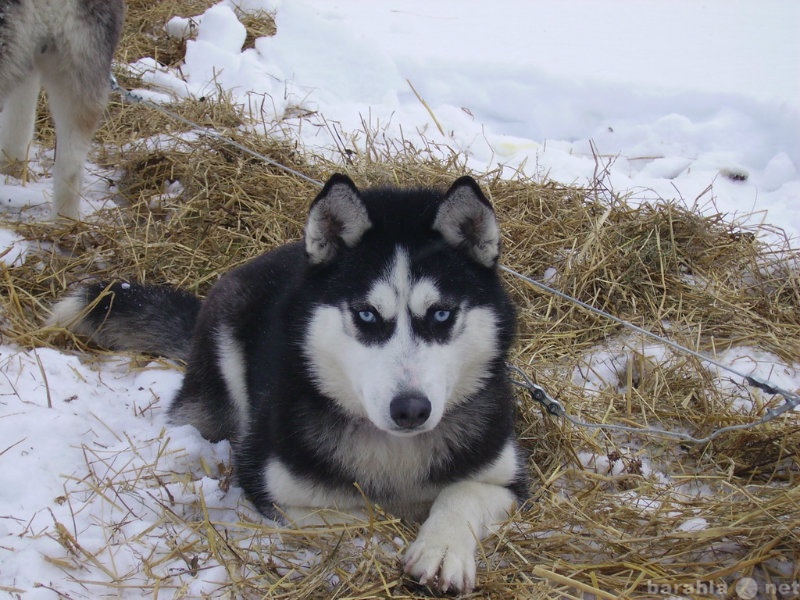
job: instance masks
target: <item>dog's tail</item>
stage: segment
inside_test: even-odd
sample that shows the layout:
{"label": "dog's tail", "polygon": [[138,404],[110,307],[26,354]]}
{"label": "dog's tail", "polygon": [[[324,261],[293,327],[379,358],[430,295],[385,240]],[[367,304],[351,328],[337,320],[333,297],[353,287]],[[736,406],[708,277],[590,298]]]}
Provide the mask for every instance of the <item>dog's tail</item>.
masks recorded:
{"label": "dog's tail", "polygon": [[80,287],[55,305],[46,325],[66,328],[100,346],[111,350],[130,351],[184,360],[188,359],[194,327],[202,301],[192,294],[170,286],[157,286],[123,282],[98,283]]}

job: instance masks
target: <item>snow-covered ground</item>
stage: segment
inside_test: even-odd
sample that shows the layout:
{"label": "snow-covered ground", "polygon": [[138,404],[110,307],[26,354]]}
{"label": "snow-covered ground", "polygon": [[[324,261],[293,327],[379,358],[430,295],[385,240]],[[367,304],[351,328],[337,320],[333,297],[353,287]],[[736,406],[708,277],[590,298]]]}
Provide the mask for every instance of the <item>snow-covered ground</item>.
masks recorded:
{"label": "snow-covered ground", "polygon": [[[796,31],[800,21],[800,5],[789,1],[676,3],[661,0],[640,7],[620,0],[547,0],[524,6],[514,0],[429,3],[421,0],[398,3],[343,0],[336,2],[290,2],[277,4],[277,36],[258,39],[254,49],[239,52],[245,32],[223,4],[208,13],[200,23],[197,39],[188,44],[183,74],[159,72],[148,77],[173,94],[215,94],[213,81],[246,101],[249,91],[257,94],[252,100],[268,121],[282,118],[294,106],[318,111],[320,126],[298,125],[300,137],[313,149],[337,146],[336,131],[346,140],[365,123],[394,139],[425,140],[468,153],[478,172],[501,165],[565,183],[585,183],[595,172],[592,142],[600,155],[617,157],[610,174],[616,190],[633,192],[637,198],[679,198],[709,206],[712,195],[721,211],[781,225],[795,238],[800,232],[800,220],[792,206],[800,196],[800,44]],[[174,20],[169,29],[177,34],[187,29],[186,21]],[[747,180],[733,180],[724,174],[742,174]]]}
{"label": "snow-covered ground", "polygon": [[[479,172],[499,166],[566,183],[587,183],[596,169],[596,153],[610,163],[610,183],[637,199],[674,198],[727,214],[744,224],[767,223],[783,228],[798,246],[800,181],[800,3],[781,0],[709,0],[702,2],[595,0],[546,0],[524,3],[513,0],[416,0],[369,2],[356,0],[224,1],[200,17],[165,24],[175,36],[199,26],[179,74],[142,60],[133,67],[159,89],[147,96],[164,102],[176,96],[212,94],[220,86],[251,107],[267,122],[280,121],[282,134],[296,136],[310,149],[335,157],[341,140],[358,145],[363,126],[421,145],[438,144],[468,153],[470,166]],[[54,597],[40,582],[76,597],[92,597],[92,588],[65,580],[58,562],[44,559],[63,555],[63,545],[51,535],[56,521],[75,534],[85,553],[101,552],[103,566],[135,583],[141,561],[134,544],[113,552],[102,523],[120,523],[116,535],[146,538],[154,504],[165,488],[136,478],[141,472],[189,472],[225,459],[226,447],[207,444],[190,428],[164,429],[164,408],[179,383],[179,373],[158,363],[133,371],[118,361],[88,366],[76,358],[51,349],[26,350],[0,344],[0,589],[25,590],[25,598]],[[48,204],[52,182],[46,177],[32,184],[0,178],[0,199],[7,210]],[[278,33],[243,52],[244,29],[235,16],[234,8],[276,10]],[[799,369],[759,352],[757,361],[734,356],[740,368],[757,368],[760,375],[780,373],[782,386],[800,389]],[[102,481],[124,470],[133,482],[126,498],[107,497]],[[0,259],[10,265],[26,248],[12,233],[0,230]],[[210,478],[205,499],[224,507],[242,502],[239,493],[223,494]],[[106,192],[90,164],[84,213]],[[174,485],[169,499],[179,505],[199,491]],[[613,369],[613,355],[609,364],[592,369],[586,386],[596,386],[596,373]],[[293,118],[291,114],[312,112],[312,117]]]}

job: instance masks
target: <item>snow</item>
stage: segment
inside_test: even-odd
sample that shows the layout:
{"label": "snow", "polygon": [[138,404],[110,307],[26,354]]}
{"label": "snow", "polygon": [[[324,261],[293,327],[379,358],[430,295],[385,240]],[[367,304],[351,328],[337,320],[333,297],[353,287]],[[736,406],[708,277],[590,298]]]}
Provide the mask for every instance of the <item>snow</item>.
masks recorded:
{"label": "snow", "polygon": [[[176,38],[197,32],[187,43],[185,64],[177,72],[146,58],[129,67],[158,89],[138,92],[159,103],[186,96],[205,96],[227,91],[282,135],[293,136],[314,151],[336,158],[341,151],[339,139],[357,147],[364,143],[364,123],[390,138],[464,151],[476,172],[502,167],[509,176],[519,169],[537,178],[580,184],[592,179],[599,153],[615,189],[639,201],[662,197],[725,213],[742,225],[765,223],[783,228],[796,247],[800,229],[796,206],[800,195],[800,3],[781,0],[708,0],[704,2],[556,0],[522,3],[512,0],[415,0],[372,2],[353,0],[223,1],[201,15],[179,15],[164,26]],[[153,501],[186,506],[200,494],[217,509],[241,508],[241,493],[220,491],[218,481],[201,470],[227,459],[228,445],[206,443],[192,428],[165,428],[164,410],[179,383],[181,372],[157,362],[131,371],[126,360],[105,359],[91,364],[51,349],[24,350],[4,342],[0,350],[0,587],[30,591],[25,598],[53,596],[37,583],[59,582],[59,589],[73,597],[92,597],[92,587],[66,580],[57,563],[43,559],[64,554],[59,542],[44,533],[56,522],[64,525],[88,552],[98,552],[134,585],[141,560],[128,546],[114,547],[102,523],[120,522],[120,537],[144,535],[154,522]],[[26,184],[9,176],[0,180],[1,210],[27,218],[42,218],[47,212],[52,182],[48,176]],[[739,348],[720,358],[792,389],[800,388],[800,368],[752,348]],[[573,375],[590,390],[617,383],[625,349],[600,348],[585,371]],[[236,10],[276,10],[278,34],[243,51],[244,31]],[[83,211],[91,211],[107,190],[97,168],[90,165]],[[128,496],[118,502],[104,495],[104,476],[122,472],[131,480]],[[0,261],[12,265],[26,245],[10,231],[0,231]],[[157,474],[195,473],[197,483],[161,485],[155,480],[137,478],[149,469]],[[597,469],[616,468],[603,457],[585,455],[585,464]],[[36,158],[35,172],[48,170],[53,156],[46,152]],[[687,520],[680,528],[688,533],[706,527],[703,518]],[[194,593],[213,593],[213,585],[189,579]],[[663,350],[647,347],[654,360],[664,358]]]}
{"label": "snow", "polygon": [[[800,222],[792,207],[800,192],[800,43],[796,35],[800,4],[774,1],[757,4],[713,2],[678,6],[663,0],[641,7],[618,1],[550,0],[523,9],[515,1],[450,3],[415,0],[400,5],[349,0],[328,3],[301,1],[277,5],[277,36],[257,39],[254,49],[241,50],[242,32],[234,13],[225,2],[192,21],[198,29],[197,39],[188,41],[183,76],[153,67],[149,79],[170,94],[214,95],[222,87],[269,121],[281,120],[285,128],[294,107],[319,114],[315,125],[297,122],[295,134],[311,148],[336,154],[337,135],[358,146],[363,122],[392,138],[444,146],[469,153],[471,167],[479,172],[502,165],[511,173],[522,165],[530,174],[569,183],[585,183],[595,174],[595,153],[614,159],[610,180],[618,191],[630,191],[637,200],[678,197],[714,210],[707,192],[711,184],[717,206],[738,219],[779,224],[793,237],[800,235]],[[169,27],[178,37],[191,29],[183,19]],[[732,181],[724,174],[744,174],[746,181]]]}
{"label": "snow", "polygon": [[690,532],[694,532],[701,531],[707,528],[708,524],[707,520],[701,517],[697,517],[686,520],[677,527],[677,531]]}

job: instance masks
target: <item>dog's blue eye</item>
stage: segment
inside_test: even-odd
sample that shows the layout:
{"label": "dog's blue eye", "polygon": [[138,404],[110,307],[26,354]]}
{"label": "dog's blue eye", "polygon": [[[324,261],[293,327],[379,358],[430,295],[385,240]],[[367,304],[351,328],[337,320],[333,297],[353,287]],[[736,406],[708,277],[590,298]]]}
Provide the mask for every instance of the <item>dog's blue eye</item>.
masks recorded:
{"label": "dog's blue eye", "polygon": [[358,317],[363,323],[372,324],[376,323],[378,319],[374,311],[370,310],[360,310],[357,314]]}
{"label": "dog's blue eye", "polygon": [[457,310],[453,309],[443,308],[434,306],[429,309],[426,318],[430,325],[439,327],[444,326],[448,326],[453,323]]}
{"label": "dog's blue eye", "polygon": [[444,323],[448,321],[451,317],[451,311],[441,309],[443,310],[438,310],[434,312],[433,316],[434,320],[438,323]]}

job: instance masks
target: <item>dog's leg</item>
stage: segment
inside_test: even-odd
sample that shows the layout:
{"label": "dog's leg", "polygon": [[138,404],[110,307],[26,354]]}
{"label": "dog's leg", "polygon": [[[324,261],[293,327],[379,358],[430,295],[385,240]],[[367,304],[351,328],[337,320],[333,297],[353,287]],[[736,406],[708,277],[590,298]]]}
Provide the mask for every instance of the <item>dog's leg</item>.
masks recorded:
{"label": "dog's leg", "polygon": [[12,91],[5,96],[2,113],[0,113],[0,172],[18,177],[22,175],[30,144],[34,134],[35,116],[38,96],[40,89],[40,79],[38,73],[31,71],[29,75],[12,88]]}
{"label": "dog's leg", "polygon": [[438,587],[443,591],[453,590],[464,593],[471,591],[476,583],[476,568],[475,553],[478,543],[491,532],[492,528],[507,517],[514,504],[514,495],[508,488],[495,484],[476,481],[464,481],[452,484],[444,489],[435,500],[428,517],[421,527],[416,541],[408,548],[405,558],[405,571],[422,583],[432,582],[438,576]]}
{"label": "dog's leg", "polygon": [[106,90],[74,89],[81,82],[68,80],[64,77],[56,77],[51,79],[45,79],[44,83],[56,129],[56,155],[54,175],[54,198],[52,212],[52,218],[62,217],[75,220],[79,219],[80,193],[84,164],[89,151],[93,135],[100,118],[106,98]]}

